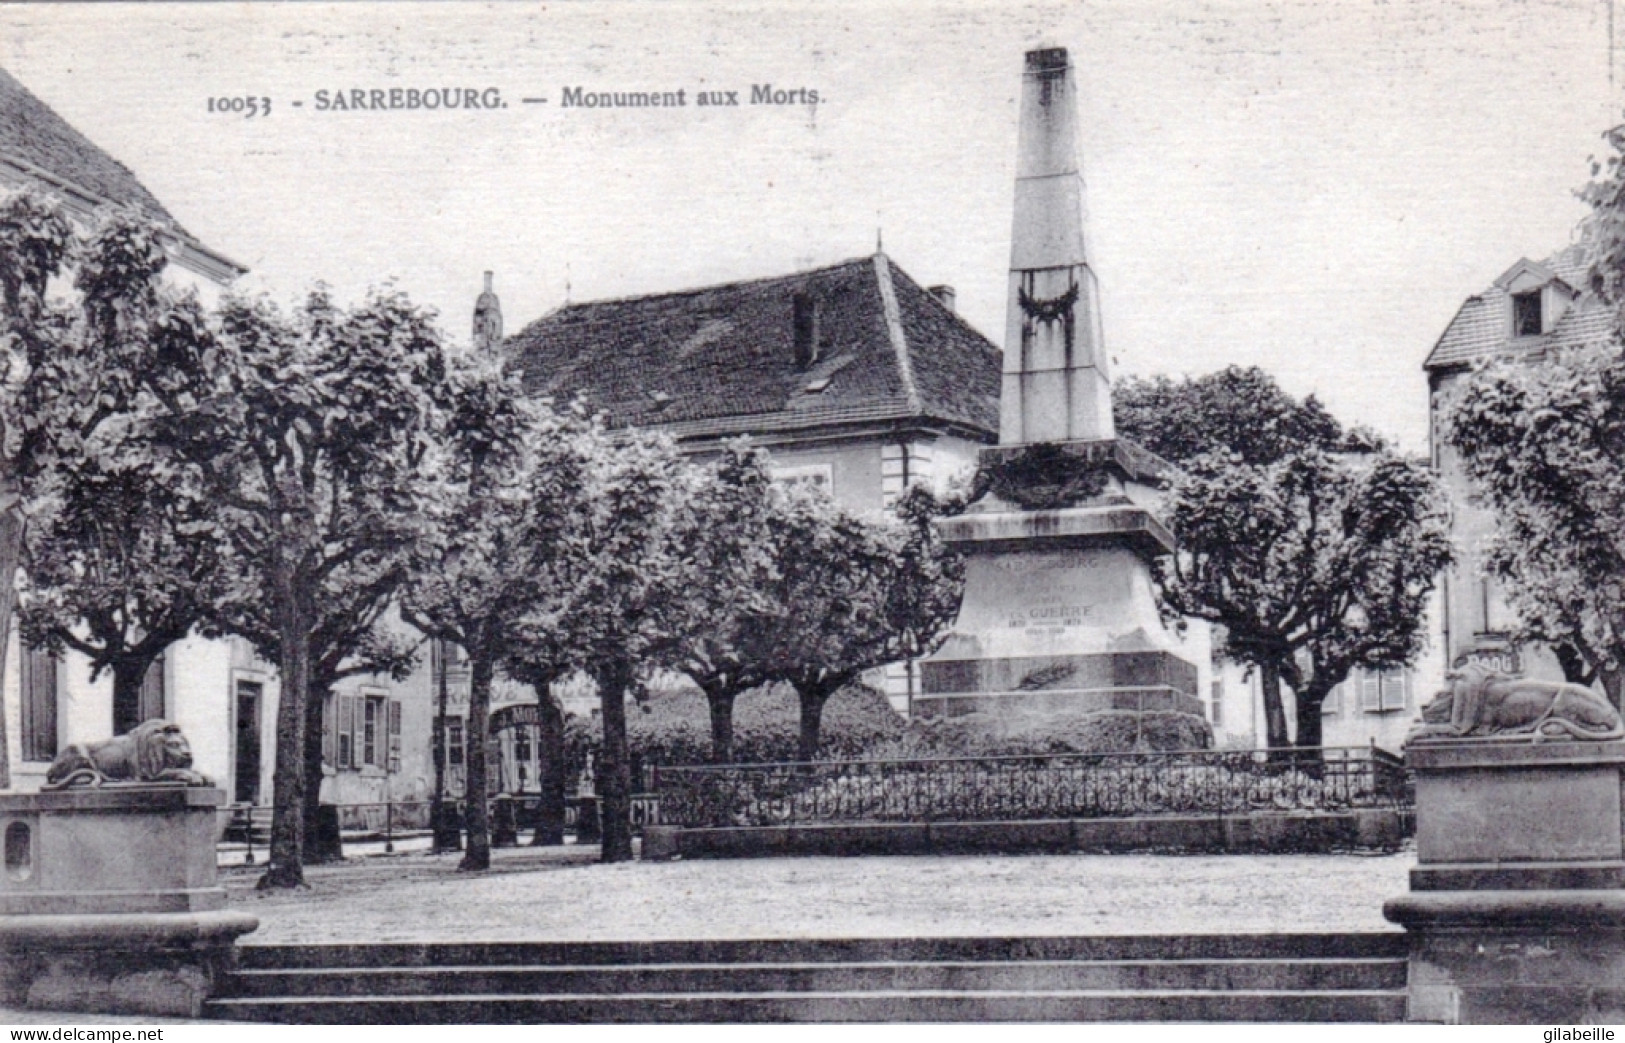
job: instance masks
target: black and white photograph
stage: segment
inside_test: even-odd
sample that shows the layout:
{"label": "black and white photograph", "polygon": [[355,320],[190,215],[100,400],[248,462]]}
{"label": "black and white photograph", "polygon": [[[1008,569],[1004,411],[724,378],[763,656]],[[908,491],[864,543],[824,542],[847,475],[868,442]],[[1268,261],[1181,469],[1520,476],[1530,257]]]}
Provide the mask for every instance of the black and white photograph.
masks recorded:
{"label": "black and white photograph", "polygon": [[0,4],[0,1020],[13,1039],[187,1040],[267,1026],[629,1025],[923,1024],[962,1034],[1012,1022],[1167,1035],[1184,1023],[1527,1026],[1504,1039],[1610,1040],[1625,1014],[1625,3],[1618,0],[369,0]]}

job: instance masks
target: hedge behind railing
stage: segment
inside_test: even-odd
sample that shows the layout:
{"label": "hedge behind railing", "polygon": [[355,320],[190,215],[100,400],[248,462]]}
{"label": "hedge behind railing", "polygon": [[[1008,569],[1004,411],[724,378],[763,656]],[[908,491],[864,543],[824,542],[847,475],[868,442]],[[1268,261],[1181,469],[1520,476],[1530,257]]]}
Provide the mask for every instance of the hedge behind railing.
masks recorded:
{"label": "hedge behind railing", "polygon": [[1261,811],[1338,811],[1356,808],[1399,808],[1408,802],[1401,759],[1377,747],[1261,751],[1182,751],[1004,757],[850,761],[658,768],[653,774],[661,824],[688,827],[729,827],[870,822],[977,821],[1130,817],[1152,815],[1233,815]]}

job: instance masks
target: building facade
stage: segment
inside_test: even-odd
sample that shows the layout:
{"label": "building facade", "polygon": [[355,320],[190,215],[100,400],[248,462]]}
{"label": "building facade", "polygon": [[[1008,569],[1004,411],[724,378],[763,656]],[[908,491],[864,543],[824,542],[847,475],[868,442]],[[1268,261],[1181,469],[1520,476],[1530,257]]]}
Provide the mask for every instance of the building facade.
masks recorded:
{"label": "building facade", "polygon": [[1492,513],[1472,502],[1470,486],[1458,457],[1444,439],[1443,425],[1455,389],[1477,363],[1490,358],[1532,358],[1556,351],[1604,346],[1609,340],[1614,313],[1588,290],[1588,270],[1581,247],[1574,246],[1539,262],[1521,258],[1482,292],[1466,299],[1424,362],[1430,394],[1430,444],[1432,459],[1452,498],[1452,529],[1458,552],[1458,564],[1441,582],[1438,636],[1446,663],[1454,669],[1476,661],[1510,673],[1561,681],[1564,672],[1550,649],[1512,642],[1517,622],[1496,582],[1483,574],[1484,545],[1495,529]]}
{"label": "building facade", "polygon": [[[6,72],[0,69],[0,190],[30,190],[51,196],[83,227],[111,208],[132,210],[156,224],[170,261],[165,277],[175,289],[195,292],[208,307],[247,269],[193,237],[126,167],[92,143]],[[248,643],[239,639],[210,640],[194,636],[171,645],[149,672],[141,699],[140,718],[163,717],[178,723],[189,739],[197,769],[213,778],[232,802],[269,804],[279,689],[275,667],[257,657]],[[324,799],[343,804],[428,797],[431,785],[428,673],[399,685],[380,678],[348,678],[329,696],[324,733],[325,768]],[[92,677],[85,657],[70,651],[59,660],[21,644],[14,626],[9,634],[0,692],[13,788],[37,789],[52,759],[66,744],[104,739],[113,732],[111,676]]]}

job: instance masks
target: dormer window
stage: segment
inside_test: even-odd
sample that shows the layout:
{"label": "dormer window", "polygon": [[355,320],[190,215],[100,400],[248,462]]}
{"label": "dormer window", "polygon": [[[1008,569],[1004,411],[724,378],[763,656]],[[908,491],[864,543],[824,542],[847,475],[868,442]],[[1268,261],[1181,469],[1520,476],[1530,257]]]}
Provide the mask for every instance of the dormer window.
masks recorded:
{"label": "dormer window", "polygon": [[1528,292],[1513,294],[1511,298],[1513,337],[1540,336],[1543,332],[1541,290],[1536,290]]}

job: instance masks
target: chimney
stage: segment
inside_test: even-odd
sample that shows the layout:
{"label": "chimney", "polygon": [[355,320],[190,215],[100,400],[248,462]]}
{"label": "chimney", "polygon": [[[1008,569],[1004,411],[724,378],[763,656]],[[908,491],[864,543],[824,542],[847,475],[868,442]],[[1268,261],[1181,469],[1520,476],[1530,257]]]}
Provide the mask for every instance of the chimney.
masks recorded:
{"label": "chimney", "polygon": [[938,299],[950,313],[954,313],[956,309],[956,293],[953,287],[945,284],[928,287],[928,292]]}
{"label": "chimney", "polygon": [[493,271],[484,271],[484,289],[477,299],[473,315],[472,343],[476,350],[491,352],[500,350],[502,343],[502,319],[499,301],[493,289]]}
{"label": "chimney", "polygon": [[1095,278],[1088,265],[1083,183],[1078,161],[1075,89],[1069,56],[1064,48],[1047,48],[1027,52],[1022,81],[1001,404],[1000,443],[1005,445],[1112,439],[1114,429]]}
{"label": "chimney", "polygon": [[795,363],[801,369],[808,369],[818,361],[820,330],[820,309],[817,299],[809,292],[803,291],[795,294],[792,301],[793,307],[792,325]]}

